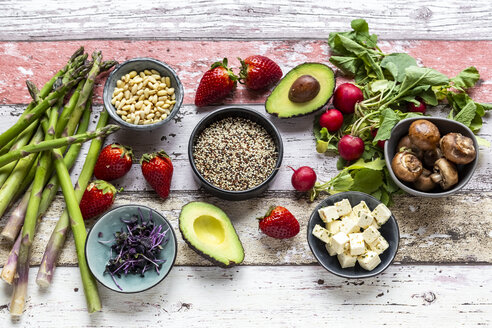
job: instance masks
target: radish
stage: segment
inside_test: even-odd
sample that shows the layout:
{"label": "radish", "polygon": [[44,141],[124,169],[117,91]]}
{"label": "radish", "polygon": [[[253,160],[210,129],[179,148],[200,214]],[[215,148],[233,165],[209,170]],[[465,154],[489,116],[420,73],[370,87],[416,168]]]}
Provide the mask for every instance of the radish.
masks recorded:
{"label": "radish", "polygon": [[424,114],[425,114],[426,110],[426,104],[423,102],[421,98],[420,98],[415,99],[419,102],[419,104],[418,106],[413,103],[414,102],[409,102],[407,105],[407,110],[410,112],[418,112]]}
{"label": "radish", "polygon": [[[382,149],[384,149],[384,147],[386,140],[378,140],[377,142],[377,146],[381,148]],[[371,133],[373,137],[376,137],[378,130],[379,129],[371,129]]]}
{"label": "radish", "polygon": [[340,111],[345,114],[349,114],[354,113],[356,103],[364,100],[363,94],[361,90],[353,84],[349,83],[344,83],[339,86],[335,91],[334,95],[333,102],[334,107]]}
{"label": "radish", "polygon": [[294,172],[292,176],[291,182],[293,186],[297,191],[304,192],[308,191],[313,188],[316,182],[317,177],[315,171],[311,168],[307,166],[303,166],[296,170],[289,166]]}
{"label": "radish", "polygon": [[319,123],[321,127],[326,127],[329,132],[333,132],[339,130],[341,127],[343,123],[343,116],[341,112],[335,109],[330,109],[326,111],[326,112],[322,114],[320,118]]}
{"label": "radish", "polygon": [[364,143],[361,138],[350,135],[344,135],[338,143],[338,150],[341,157],[345,160],[355,160],[361,157],[364,151]]}

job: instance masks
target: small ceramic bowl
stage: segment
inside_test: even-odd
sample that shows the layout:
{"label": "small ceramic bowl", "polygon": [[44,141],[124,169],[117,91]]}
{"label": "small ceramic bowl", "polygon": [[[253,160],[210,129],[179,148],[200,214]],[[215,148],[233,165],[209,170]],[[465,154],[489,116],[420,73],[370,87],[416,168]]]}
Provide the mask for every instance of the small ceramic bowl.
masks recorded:
{"label": "small ceramic bowl", "polygon": [[[155,59],[149,58],[134,58],[119,64],[109,75],[104,86],[103,95],[103,100],[104,106],[113,120],[124,127],[130,129],[142,131],[145,130],[152,130],[162,126],[171,120],[177,113],[182,105],[184,94],[183,86],[176,72],[168,65]],[[123,76],[132,71],[140,72],[146,70],[151,70],[153,69],[159,72],[161,76],[170,76],[171,84],[175,91],[176,103],[168,116],[163,120],[156,123],[144,125],[138,125],[126,122],[116,112],[116,108],[111,104],[112,96],[118,80]]]}
{"label": "small ceramic bowl", "polygon": [[397,252],[400,238],[398,225],[393,214],[389,219],[379,230],[381,234],[389,243],[389,248],[384,251],[380,256],[381,262],[374,270],[368,271],[362,268],[357,262],[355,267],[347,268],[341,268],[337,256],[330,256],[327,251],[324,243],[313,235],[312,232],[316,224],[326,226],[319,216],[318,209],[329,206],[344,199],[348,199],[352,207],[364,200],[371,211],[382,202],[365,193],[353,191],[334,194],[325,199],[315,208],[310,217],[307,228],[307,238],[310,249],[317,260],[325,269],[332,273],[341,277],[358,279],[372,277],[377,275],[384,271],[393,261]]}
{"label": "small ceramic bowl", "polygon": [[[155,286],[159,283],[167,276],[174,264],[177,254],[177,240],[173,228],[166,218],[156,211],[148,207],[141,205],[124,205],[113,209],[106,213],[97,221],[89,232],[86,241],[85,250],[85,254],[89,268],[96,279],[104,286],[114,291],[124,293],[135,293],[147,290]],[[144,220],[148,221],[152,211],[152,218],[156,225],[161,225],[164,230],[169,229],[167,236],[169,239],[160,252],[160,259],[167,260],[162,265],[159,274],[154,270],[148,270],[143,278],[138,274],[121,275],[121,279],[115,276],[115,280],[122,289],[118,288],[110,275],[104,272],[110,257],[112,243],[103,244],[99,241],[107,241],[114,238],[114,233],[121,230],[123,228],[126,232],[126,224],[122,223],[120,219],[128,219],[135,215],[139,215],[139,209],[141,210]]]}
{"label": "small ceramic bowl", "polygon": [[[444,118],[434,117],[416,117],[402,120],[393,127],[390,138],[385,142],[384,152],[386,164],[392,179],[401,189],[408,193],[416,196],[437,198],[447,196],[458,191],[468,183],[472,176],[478,164],[479,150],[478,143],[472,131],[463,124],[456,121]],[[451,132],[456,132],[472,139],[476,150],[476,157],[471,163],[464,165],[456,165],[458,172],[459,179],[458,183],[448,190],[443,190],[438,187],[434,190],[426,192],[420,191],[414,188],[411,183],[404,182],[399,180],[394,173],[391,167],[391,162],[394,156],[397,152],[396,148],[401,138],[408,134],[411,123],[419,119],[424,119],[431,122],[437,126],[440,132],[441,136]]]}
{"label": "small ceramic bowl", "polygon": [[[283,145],[281,135],[275,126],[265,117],[256,111],[248,108],[238,107],[228,107],[214,111],[199,122],[192,132],[189,140],[188,149],[188,157],[196,179],[203,187],[208,192],[218,197],[228,200],[243,200],[255,197],[259,195],[266,190],[275,177],[281,165],[283,157]],[[222,189],[208,182],[201,174],[196,167],[193,157],[193,148],[197,138],[203,130],[211,124],[227,117],[241,117],[249,119],[261,125],[272,137],[277,148],[278,156],[275,168],[272,173],[268,176],[266,180],[259,185],[251,189],[240,191],[231,191]]]}

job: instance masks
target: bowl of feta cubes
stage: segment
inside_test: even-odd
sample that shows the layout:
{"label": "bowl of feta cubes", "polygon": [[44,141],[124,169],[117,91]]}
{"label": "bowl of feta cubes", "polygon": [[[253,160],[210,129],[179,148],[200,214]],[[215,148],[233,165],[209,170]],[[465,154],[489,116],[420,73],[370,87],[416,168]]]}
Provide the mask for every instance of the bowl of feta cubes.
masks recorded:
{"label": "bowl of feta cubes", "polygon": [[350,191],[335,194],[323,200],[312,213],[307,228],[307,237],[309,246],[318,262],[327,270],[336,275],[346,278],[367,278],[380,274],[391,264],[397,253],[399,242],[399,229],[396,221],[390,210],[376,198],[362,192]]}

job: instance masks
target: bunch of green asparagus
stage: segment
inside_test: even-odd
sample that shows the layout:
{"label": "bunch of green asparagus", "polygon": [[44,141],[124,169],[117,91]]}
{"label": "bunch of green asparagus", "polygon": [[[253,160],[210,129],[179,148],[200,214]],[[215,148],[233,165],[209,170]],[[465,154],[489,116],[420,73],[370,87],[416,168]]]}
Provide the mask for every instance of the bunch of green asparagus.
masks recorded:
{"label": "bunch of green asparagus", "polygon": [[[51,282],[58,255],[62,248],[70,225],[74,236],[80,271],[89,312],[100,311],[101,305],[96,283],[88,268],[84,254],[86,231],[79,205],[80,200],[92,174],[104,137],[120,129],[115,125],[107,125],[108,117],[107,112],[102,112],[95,131],[87,132],[91,114],[92,93],[96,78],[101,72],[106,71],[115,65],[116,61],[103,61],[101,52],[94,52],[90,61],[81,46],[72,56],[67,64],[54,75],[40,90],[31,82],[27,80],[27,88],[33,99],[16,123],[0,135],[0,217],[11,206],[15,206],[1,234],[5,238],[13,242],[12,249],[0,275],[3,280],[14,286],[10,309],[10,313],[15,316],[22,314],[27,296],[30,251],[37,225],[47,210],[61,186],[66,204],[66,209],[56,226],[46,248],[36,281],[41,286],[48,286]],[[82,171],[75,189],[70,179],[69,170],[75,163],[81,148],[81,143],[92,140]]]}

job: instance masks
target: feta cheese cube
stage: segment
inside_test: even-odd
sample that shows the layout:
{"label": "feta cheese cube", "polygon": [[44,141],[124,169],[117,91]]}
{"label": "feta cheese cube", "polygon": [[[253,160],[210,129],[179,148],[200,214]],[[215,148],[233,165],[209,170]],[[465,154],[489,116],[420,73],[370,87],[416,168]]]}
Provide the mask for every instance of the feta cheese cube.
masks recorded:
{"label": "feta cheese cube", "polygon": [[378,254],[380,254],[384,252],[389,246],[389,244],[383,236],[379,236],[375,241],[369,244],[370,246],[371,251],[373,251]]}
{"label": "feta cheese cube", "polygon": [[336,254],[340,254],[344,252],[345,248],[348,248],[349,239],[347,235],[348,234],[342,233],[344,232],[340,232],[336,234],[331,238],[331,245],[336,253]]}
{"label": "feta cheese cube", "polygon": [[373,243],[379,236],[381,236],[380,232],[375,228],[372,226],[370,226],[366,229],[365,229],[363,233],[362,233],[364,241],[369,244]]}
{"label": "feta cheese cube", "polygon": [[362,268],[366,270],[371,271],[382,262],[378,254],[372,251],[369,251],[364,254],[359,256],[358,255],[357,261],[358,259],[359,264]]}
{"label": "feta cheese cube", "polygon": [[371,213],[371,212],[367,205],[364,201],[362,201],[351,209],[359,217],[361,212],[365,212],[369,214]]}
{"label": "feta cheese cube", "polygon": [[380,229],[381,227],[375,219],[373,219],[373,221],[370,226],[374,227],[376,229]]}
{"label": "feta cheese cube", "polygon": [[365,253],[366,249],[364,241],[363,234],[361,233],[353,233],[348,235],[349,239],[350,251],[350,255],[355,256]]}
{"label": "feta cheese cube", "polygon": [[335,206],[327,206],[329,207],[325,207],[318,210],[318,212],[322,220],[326,223],[328,223],[339,218],[338,212]]}
{"label": "feta cheese cube", "polygon": [[325,246],[330,256],[338,255],[337,254],[335,250],[332,245],[327,243],[326,245],[325,243]]}
{"label": "feta cheese cube", "polygon": [[391,214],[390,210],[383,204],[381,203],[372,211],[372,215],[380,226],[387,222]]}
{"label": "feta cheese cube", "polygon": [[330,243],[330,240],[332,236],[332,234],[327,230],[321,226],[317,224],[316,224],[312,232],[313,235],[322,241],[326,243]]}
{"label": "feta cheese cube", "polygon": [[348,199],[343,199],[343,200],[334,204],[337,210],[339,216],[342,216],[347,215],[351,213],[352,209],[350,202],[349,203]]}
{"label": "feta cheese cube", "polygon": [[360,227],[357,224],[357,219],[349,216],[347,216],[343,218],[341,222],[340,231],[346,234],[354,233],[358,233],[360,231]]}
{"label": "feta cheese cube", "polygon": [[338,220],[337,220],[327,223],[326,227],[329,232],[334,235],[335,234],[339,232],[340,232],[340,228],[342,223],[342,221]]}
{"label": "feta cheese cube", "polygon": [[337,255],[337,257],[342,268],[354,267],[357,261],[357,257],[355,256],[350,255],[350,253],[348,252],[344,252],[342,253]]}
{"label": "feta cheese cube", "polygon": [[357,225],[364,229],[368,228],[373,222],[374,220],[370,212],[365,212],[363,211],[359,213],[359,214],[357,222]]}

